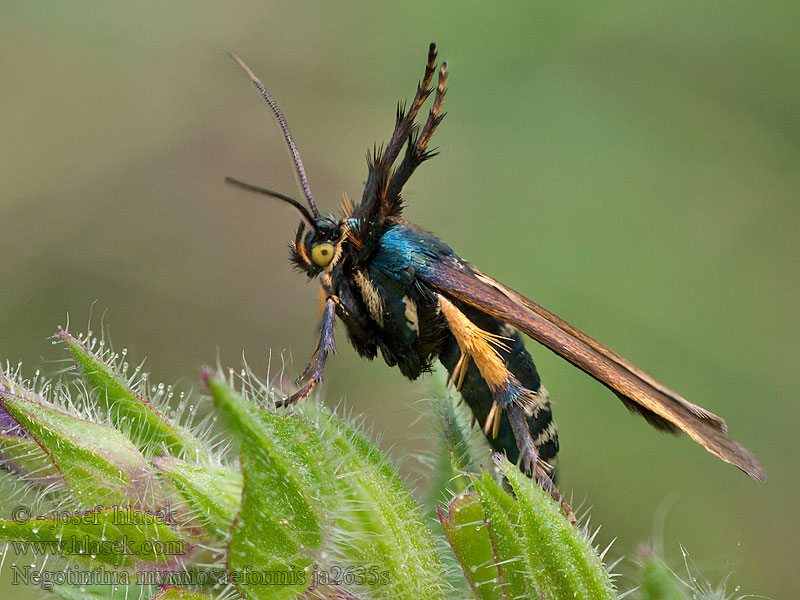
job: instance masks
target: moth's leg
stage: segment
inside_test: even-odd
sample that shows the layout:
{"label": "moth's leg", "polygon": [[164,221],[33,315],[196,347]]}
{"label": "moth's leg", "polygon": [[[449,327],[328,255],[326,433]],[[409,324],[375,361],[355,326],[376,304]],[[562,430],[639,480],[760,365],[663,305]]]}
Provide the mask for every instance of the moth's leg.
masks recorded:
{"label": "moth's leg", "polygon": [[524,471],[535,476],[537,480],[561,506],[564,513],[573,523],[576,521],[574,513],[558,491],[545,469],[545,464],[540,460],[528,427],[525,410],[538,400],[538,396],[525,388],[507,368],[495,348],[503,345],[500,337],[485,331],[476,326],[451,302],[441,294],[437,294],[441,311],[463,354],[468,355],[475,363],[482,377],[493,393],[494,403],[484,425],[485,435],[497,435],[502,411],[506,411],[520,454]]}
{"label": "moth's leg", "polygon": [[318,290],[317,305],[317,321],[322,322],[327,305],[327,301],[329,297],[333,295],[330,286],[320,285]]}
{"label": "moth's leg", "polygon": [[456,391],[460,390],[468,370],[469,364],[469,354],[462,352],[461,355],[453,370],[448,383],[448,388],[455,388]]}
{"label": "moth's leg", "polygon": [[496,350],[505,346],[501,337],[481,329],[473,323],[451,302],[441,294],[437,294],[438,303],[444,317],[461,350],[462,355],[453,371],[453,380],[458,381],[462,376],[461,371],[467,368],[469,359],[474,361],[482,377],[494,394],[494,404],[484,425],[487,435],[496,430],[502,410],[514,401],[523,401],[526,390],[506,367],[503,360]]}
{"label": "moth's leg", "polygon": [[337,298],[332,296],[326,299],[321,321],[320,338],[315,352],[311,361],[297,381],[308,380],[298,391],[285,400],[278,402],[277,406],[286,406],[308,397],[319,382],[322,381],[325,364],[328,353],[335,350],[334,333],[334,327],[336,316]]}
{"label": "moth's leg", "polygon": [[544,467],[544,463],[539,460],[535,445],[529,431],[528,424],[523,409],[516,404],[508,405],[506,411],[519,449],[525,472],[529,474],[533,471],[537,480],[555,501],[559,503],[564,514],[573,524],[578,521],[569,504],[560,493]]}

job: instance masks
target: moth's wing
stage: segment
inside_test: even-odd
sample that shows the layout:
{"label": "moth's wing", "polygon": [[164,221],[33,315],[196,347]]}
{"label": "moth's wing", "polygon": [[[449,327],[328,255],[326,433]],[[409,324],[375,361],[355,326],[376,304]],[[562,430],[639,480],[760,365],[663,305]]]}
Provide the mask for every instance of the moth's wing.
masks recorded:
{"label": "moth's wing", "polygon": [[454,257],[428,265],[417,274],[427,285],[450,298],[476,308],[512,325],[608,387],[632,410],[640,414],[656,427],[673,431],[683,431],[713,454],[734,465],[756,480],[766,481],[766,471],[751,452],[726,434],[726,424],[722,418],[690,402],[590,336],[529,299]]}

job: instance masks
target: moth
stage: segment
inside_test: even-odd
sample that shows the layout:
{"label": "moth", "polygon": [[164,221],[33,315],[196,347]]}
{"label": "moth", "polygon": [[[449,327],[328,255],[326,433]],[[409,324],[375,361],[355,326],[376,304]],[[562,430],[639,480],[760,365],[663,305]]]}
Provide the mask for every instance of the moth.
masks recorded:
{"label": "moth", "polygon": [[[308,396],[321,381],[327,357],[334,349],[334,327],[337,316],[344,324],[350,341],[360,356],[372,360],[380,353],[387,364],[398,367],[406,378],[414,380],[440,360],[492,446],[546,486],[569,514],[573,514],[552,484],[550,463],[559,450],[557,429],[553,420],[549,399],[533,361],[524,344],[522,334],[527,335],[606,386],[633,412],[661,431],[685,433],[708,450],[761,482],[767,478],[763,467],[749,450],[728,436],[724,419],[689,401],[596,340],[548,310],[472,266],[431,233],[403,218],[403,188],[413,172],[436,153],[428,145],[444,114],[442,110],[446,92],[447,64],[441,63],[434,92],[437,55],[435,44],[430,44],[424,74],[410,103],[398,105],[394,130],[385,147],[376,147],[367,155],[368,173],[361,200],[354,206],[345,194],[340,218],[319,211],[311,192],[301,158],[282,112],[263,84],[237,56],[232,55],[273,111],[289,147],[306,204],[284,194],[227,177],[230,184],[280,200],[296,208],[303,218],[289,247],[291,263],[310,278],[320,279],[322,308],[319,342],[310,363],[298,380],[302,387],[282,403],[290,404]],[[433,101],[426,118],[416,121],[425,102],[433,94]]]}

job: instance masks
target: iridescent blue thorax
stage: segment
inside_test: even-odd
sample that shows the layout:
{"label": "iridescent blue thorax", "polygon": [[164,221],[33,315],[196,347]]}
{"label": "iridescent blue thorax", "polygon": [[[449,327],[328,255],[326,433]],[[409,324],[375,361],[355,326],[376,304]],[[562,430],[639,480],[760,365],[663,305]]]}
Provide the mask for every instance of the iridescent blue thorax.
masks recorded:
{"label": "iridescent blue thorax", "polygon": [[429,232],[405,225],[396,225],[390,229],[381,237],[378,248],[370,262],[369,268],[370,272],[389,274],[406,285],[411,283],[416,273],[423,273],[427,271],[427,267],[434,262],[456,255],[452,249]]}
{"label": "iridescent blue thorax", "polygon": [[393,223],[378,239],[373,251],[363,260],[344,261],[332,274],[332,290],[345,300],[351,310],[370,320],[366,331],[358,332],[347,327],[352,341],[362,355],[371,356],[378,347],[389,365],[397,365],[407,377],[413,378],[430,369],[432,362],[439,353],[446,331],[435,297],[418,278],[428,271],[429,266],[448,257],[455,257],[453,250],[431,234],[411,224]]}

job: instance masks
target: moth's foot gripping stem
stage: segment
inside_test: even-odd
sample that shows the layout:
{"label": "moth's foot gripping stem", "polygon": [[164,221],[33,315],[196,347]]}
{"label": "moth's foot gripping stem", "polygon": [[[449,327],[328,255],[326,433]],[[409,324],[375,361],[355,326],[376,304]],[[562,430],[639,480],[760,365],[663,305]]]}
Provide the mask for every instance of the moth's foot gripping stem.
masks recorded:
{"label": "moth's foot gripping stem", "polygon": [[329,353],[335,351],[334,332],[334,327],[336,315],[337,299],[333,297],[328,297],[325,302],[322,318],[319,342],[311,361],[297,381],[307,380],[305,384],[301,386],[299,390],[287,398],[276,403],[277,407],[287,406],[307,397],[311,394],[318,383],[322,381],[326,361]]}

